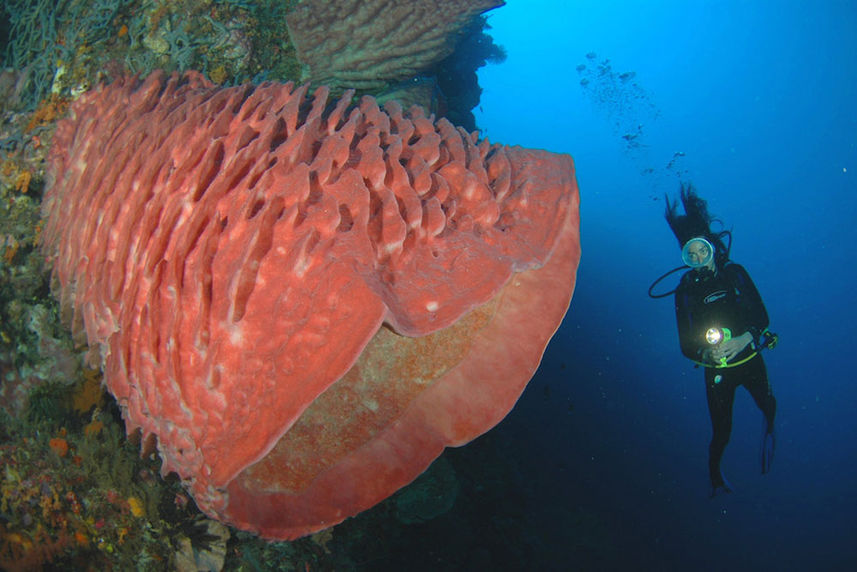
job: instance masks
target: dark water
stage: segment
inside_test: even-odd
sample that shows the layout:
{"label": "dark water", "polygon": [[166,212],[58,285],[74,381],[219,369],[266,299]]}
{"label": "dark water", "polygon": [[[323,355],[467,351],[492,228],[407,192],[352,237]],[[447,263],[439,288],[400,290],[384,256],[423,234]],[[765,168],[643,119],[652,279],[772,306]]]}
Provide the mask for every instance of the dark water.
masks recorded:
{"label": "dark water", "polygon": [[[542,367],[514,411],[490,438],[501,440],[526,492],[520,511],[521,543],[533,541],[532,564],[547,569],[614,567],[673,570],[857,570],[857,546],[854,535],[857,417],[852,359],[855,318],[854,224],[857,218],[857,2],[563,2],[512,2],[490,16],[494,39],[508,49],[508,61],[482,70],[483,97],[477,119],[491,140],[568,152],[575,157],[581,191],[583,258],[571,310],[546,355]],[[701,374],[679,353],[671,298],[651,301],[645,292],[656,276],[680,264],[678,247],[663,218],[663,193],[676,193],[680,180],[691,181],[734,235],[733,259],[747,267],[764,299],[781,344],[765,358],[778,403],[777,450],[772,473],[760,476],[758,457],[762,418],[744,389],[736,397],[733,434],[722,469],[736,492],[709,500],[706,465],[710,427]]]}

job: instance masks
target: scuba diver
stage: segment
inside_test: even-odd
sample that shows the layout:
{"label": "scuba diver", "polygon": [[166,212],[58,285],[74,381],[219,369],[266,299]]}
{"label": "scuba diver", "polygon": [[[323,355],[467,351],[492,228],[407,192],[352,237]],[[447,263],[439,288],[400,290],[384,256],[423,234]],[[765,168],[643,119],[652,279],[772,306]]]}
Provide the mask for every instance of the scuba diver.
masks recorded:
{"label": "scuba diver", "polygon": [[[764,415],[764,421],[761,451],[761,472],[765,475],[770,469],[775,445],[774,428],[776,404],[767,375],[765,364],[760,352],[765,347],[773,348],[778,338],[767,330],[769,319],[760,295],[745,269],[729,260],[730,231],[713,232],[710,227],[714,219],[708,213],[706,201],[699,197],[691,185],[681,184],[680,198],[685,214],[678,214],[678,204],[667,199],[665,217],[679,243],[684,267],[677,268],[658,279],[649,291],[651,297],[662,297],[671,294],[653,295],[652,288],[668,274],[688,267],[675,291],[675,307],[680,347],[686,357],[703,367],[706,391],[713,432],[709,448],[709,469],[712,498],[719,492],[733,492],[720,470],[721,458],[730,439],[734,396],[737,386],[744,386]],[[729,248],[723,241],[729,236]]]}

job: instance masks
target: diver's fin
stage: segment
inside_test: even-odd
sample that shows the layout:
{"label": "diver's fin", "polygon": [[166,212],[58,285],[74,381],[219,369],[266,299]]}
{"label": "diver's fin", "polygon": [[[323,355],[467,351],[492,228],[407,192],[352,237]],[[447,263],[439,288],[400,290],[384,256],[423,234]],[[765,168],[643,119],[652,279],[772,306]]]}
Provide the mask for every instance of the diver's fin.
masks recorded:
{"label": "diver's fin", "polygon": [[730,483],[723,477],[721,472],[720,477],[717,482],[712,482],[712,487],[710,495],[710,498],[714,498],[716,496],[720,493],[732,493],[733,489]]}
{"label": "diver's fin", "polygon": [[763,436],[760,453],[761,467],[761,473],[766,475],[770,470],[774,456],[775,444],[775,436],[773,431],[769,432],[766,430]]}

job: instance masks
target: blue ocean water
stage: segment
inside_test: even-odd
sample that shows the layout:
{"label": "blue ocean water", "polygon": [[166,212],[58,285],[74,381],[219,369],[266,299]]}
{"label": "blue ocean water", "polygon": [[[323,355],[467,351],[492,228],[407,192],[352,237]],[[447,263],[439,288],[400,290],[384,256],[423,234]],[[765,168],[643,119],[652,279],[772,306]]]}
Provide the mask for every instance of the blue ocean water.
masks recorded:
{"label": "blue ocean water", "polygon": [[[532,569],[612,568],[678,570],[857,570],[857,545],[854,534],[857,419],[852,357],[855,319],[854,225],[857,218],[857,4],[852,1],[676,1],[532,0],[510,3],[490,14],[491,36],[509,52],[507,61],[480,70],[483,93],[476,121],[490,140],[569,153],[575,158],[580,189],[583,255],[570,312],[546,353],[542,366],[513,412],[497,429],[528,490],[520,518],[536,541]],[[763,297],[781,344],[765,356],[778,407],[776,456],[771,474],[759,475],[760,413],[742,388],[736,398],[732,439],[723,460],[723,470],[736,492],[710,499],[706,466],[710,426],[702,376],[679,352],[672,299],[651,300],[646,291],[656,277],[681,264],[678,246],[663,218],[665,192],[676,195],[680,181],[691,181],[734,236],[732,259],[746,266]],[[678,281],[675,274],[663,283],[667,290]]]}

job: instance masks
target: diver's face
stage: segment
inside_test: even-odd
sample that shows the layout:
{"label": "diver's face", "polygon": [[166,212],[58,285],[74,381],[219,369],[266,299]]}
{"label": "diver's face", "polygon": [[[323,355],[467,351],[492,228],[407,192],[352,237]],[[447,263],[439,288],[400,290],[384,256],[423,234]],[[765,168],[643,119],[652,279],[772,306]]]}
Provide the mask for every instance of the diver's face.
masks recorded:
{"label": "diver's face", "polygon": [[[688,248],[687,253],[689,262],[695,266],[702,263],[710,254],[710,249],[703,241],[694,241]],[[710,264],[698,267],[697,269],[704,268],[711,266],[711,262]]]}
{"label": "diver's face", "polygon": [[710,242],[703,236],[697,236],[687,241],[682,248],[681,258],[685,265],[689,266],[701,274],[705,271],[715,272],[714,253],[714,248]]}

